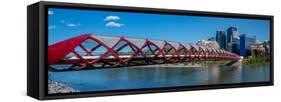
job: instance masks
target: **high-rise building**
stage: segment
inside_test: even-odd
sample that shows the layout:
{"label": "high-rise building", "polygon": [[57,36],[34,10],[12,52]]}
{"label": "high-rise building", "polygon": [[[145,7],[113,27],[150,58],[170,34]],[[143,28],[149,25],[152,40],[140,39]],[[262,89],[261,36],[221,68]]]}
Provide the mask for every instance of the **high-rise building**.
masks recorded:
{"label": "high-rise building", "polygon": [[247,52],[250,50],[248,49],[250,45],[255,43],[256,39],[256,36],[251,36],[246,34],[242,34],[241,36],[240,34],[240,56],[246,56],[249,54]]}
{"label": "high-rise building", "polygon": [[240,51],[239,48],[240,50],[239,45],[240,44],[234,43],[232,45],[232,51],[230,52],[236,53],[234,54],[240,55]]}
{"label": "high-rise building", "polygon": [[239,33],[237,28],[235,27],[229,27],[227,30],[227,42],[226,46],[228,47],[226,47],[228,51],[232,51],[233,40],[234,38],[237,39],[239,38]]}
{"label": "high-rise building", "polygon": [[222,30],[218,30],[216,33],[216,40],[220,46],[221,49],[225,49],[226,51],[226,46],[227,48],[226,43],[226,36],[225,31]]}
{"label": "high-rise building", "polygon": [[235,53],[236,54],[240,55],[240,50],[239,52],[240,48],[240,38],[236,38],[236,37],[232,39],[232,46],[231,44],[232,48],[231,46],[231,52]]}

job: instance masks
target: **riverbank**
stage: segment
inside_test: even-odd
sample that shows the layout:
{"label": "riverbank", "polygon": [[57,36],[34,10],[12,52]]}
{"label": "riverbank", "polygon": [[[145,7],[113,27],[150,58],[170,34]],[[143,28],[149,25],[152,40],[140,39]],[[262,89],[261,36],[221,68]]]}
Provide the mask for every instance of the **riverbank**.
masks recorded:
{"label": "riverbank", "polygon": [[[192,68],[197,67],[195,68],[202,67],[208,65],[224,65],[229,63],[231,61],[202,61],[198,62],[189,62],[175,63],[159,64],[151,65],[147,65],[137,66],[139,68],[148,68],[155,67],[159,67],[164,68],[162,67],[173,68]],[[136,68],[136,66],[129,66],[128,68]]]}
{"label": "riverbank", "polygon": [[265,64],[266,64],[270,63],[270,59],[267,57],[256,57],[250,56],[245,58],[244,58],[242,62],[243,64],[250,65]]}
{"label": "riverbank", "polygon": [[49,94],[60,93],[68,93],[79,92],[79,91],[74,89],[67,85],[67,84],[54,81],[50,80],[48,80],[48,92]]}

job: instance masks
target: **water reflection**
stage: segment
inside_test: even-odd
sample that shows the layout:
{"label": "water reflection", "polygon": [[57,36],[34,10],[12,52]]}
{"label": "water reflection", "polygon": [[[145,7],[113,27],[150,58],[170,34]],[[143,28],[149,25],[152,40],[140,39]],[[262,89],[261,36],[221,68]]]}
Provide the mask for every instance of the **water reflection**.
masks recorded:
{"label": "water reflection", "polygon": [[108,69],[88,70],[79,71],[63,72],[49,72],[49,79],[54,81],[63,82],[68,84],[75,89],[82,91],[102,91],[106,90],[129,89],[149,88],[162,87],[184,86],[201,85],[219,84],[230,83],[256,82],[269,81],[270,76],[269,69],[269,64],[263,64],[265,65],[245,66],[240,65],[238,66],[226,67],[217,65],[213,65],[205,66],[197,68],[166,68],[162,67],[144,68],[137,67],[123,68]]}

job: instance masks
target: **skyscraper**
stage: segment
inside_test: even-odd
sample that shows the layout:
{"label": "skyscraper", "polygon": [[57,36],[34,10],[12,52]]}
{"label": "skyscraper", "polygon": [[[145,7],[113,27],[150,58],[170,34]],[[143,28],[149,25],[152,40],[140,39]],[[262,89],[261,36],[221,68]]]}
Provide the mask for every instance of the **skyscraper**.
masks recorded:
{"label": "skyscraper", "polygon": [[219,44],[221,49],[225,49],[226,51],[226,46],[227,48],[226,43],[226,36],[225,31],[221,30],[218,30],[216,33],[216,40]]}
{"label": "skyscraper", "polygon": [[231,52],[235,53],[236,54],[240,55],[240,49],[239,51],[240,47],[240,37],[236,38],[235,36],[232,40],[232,45],[231,43],[232,48],[231,46]]}
{"label": "skyscraper", "polygon": [[247,56],[248,47],[252,44],[255,43],[256,39],[256,36],[250,36],[246,34],[242,34],[241,36],[240,34],[240,55],[243,56]]}
{"label": "skyscraper", "polygon": [[232,51],[233,40],[234,38],[237,39],[239,38],[239,33],[237,28],[235,27],[229,27],[227,30],[227,42],[226,46],[228,47],[226,47],[228,51]]}

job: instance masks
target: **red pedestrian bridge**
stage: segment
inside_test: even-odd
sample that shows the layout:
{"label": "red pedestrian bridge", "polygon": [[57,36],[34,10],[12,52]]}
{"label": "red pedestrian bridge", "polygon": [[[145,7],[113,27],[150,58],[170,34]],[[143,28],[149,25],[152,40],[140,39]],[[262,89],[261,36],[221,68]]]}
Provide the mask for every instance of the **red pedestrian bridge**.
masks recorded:
{"label": "red pedestrian bridge", "polygon": [[238,55],[219,49],[210,48],[202,46],[198,46],[193,44],[187,43],[183,43],[172,41],[159,40],[149,39],[136,38],[132,37],[114,36],[109,36],[89,34],[84,34],[48,46],[48,63],[50,71],[61,71],[80,70],[85,69],[106,68],[110,68],[126,66],[149,65],[155,64],[174,63],[182,62],[201,61],[215,61],[226,60],[237,61],[241,58]]}

